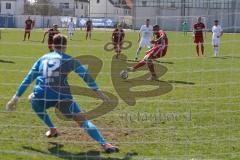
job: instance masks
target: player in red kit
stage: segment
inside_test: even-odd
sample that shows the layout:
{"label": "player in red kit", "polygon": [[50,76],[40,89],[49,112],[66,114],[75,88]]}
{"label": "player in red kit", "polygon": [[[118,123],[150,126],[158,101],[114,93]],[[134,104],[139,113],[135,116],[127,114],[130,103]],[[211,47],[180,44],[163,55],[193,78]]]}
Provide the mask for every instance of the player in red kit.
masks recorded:
{"label": "player in red kit", "polygon": [[198,21],[195,25],[194,23],[193,30],[194,42],[196,45],[196,47],[197,55],[200,56],[199,49],[199,44],[201,47],[201,52],[203,56],[204,54],[204,47],[203,42],[204,44],[203,32],[205,28],[205,27],[204,23],[200,22],[202,21],[202,18],[200,17],[198,17]]}
{"label": "player in red kit", "polygon": [[31,31],[34,25],[34,21],[32,19],[31,21],[30,15],[27,20],[25,22],[25,30],[24,37],[23,41],[25,41],[28,34],[28,40],[29,40],[31,35]]}
{"label": "player in red kit", "polygon": [[112,36],[112,41],[114,45],[114,47],[116,54],[116,58],[118,58],[118,57],[121,52],[122,43],[125,37],[125,33],[124,30],[123,30],[121,25],[117,25],[117,28],[113,31]]}
{"label": "player in red kit", "polygon": [[60,33],[58,29],[58,25],[54,24],[53,23],[53,27],[49,29],[49,30],[44,33],[44,37],[43,38],[42,43],[44,43],[45,38],[48,33],[48,47],[51,53],[54,49],[53,48],[53,39],[54,35],[59,34]]}
{"label": "player in red kit", "polygon": [[88,38],[88,36],[91,41],[91,36],[92,26],[92,22],[89,18],[85,25],[86,27],[86,41]]}
{"label": "player in red kit", "polygon": [[151,74],[151,76],[146,80],[157,80],[157,77],[154,69],[154,65],[152,61],[152,60],[157,59],[166,55],[168,47],[168,38],[166,34],[163,30],[160,29],[159,25],[155,25],[153,26],[153,30],[155,38],[155,39],[151,41],[153,45],[153,47],[148,51],[146,53],[145,57],[135,65],[132,67],[128,67],[128,71],[130,71],[134,72],[135,71],[139,68],[147,64],[149,70]]}

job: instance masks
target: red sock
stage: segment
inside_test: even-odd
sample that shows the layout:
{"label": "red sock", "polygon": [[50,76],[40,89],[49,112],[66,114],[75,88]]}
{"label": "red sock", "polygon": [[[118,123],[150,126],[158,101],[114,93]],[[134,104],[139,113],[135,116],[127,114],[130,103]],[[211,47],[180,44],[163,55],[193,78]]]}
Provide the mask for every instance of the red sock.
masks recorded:
{"label": "red sock", "polygon": [[154,69],[154,65],[151,61],[150,63],[147,63],[149,71],[150,71],[152,76],[156,76],[156,74]]}
{"label": "red sock", "polygon": [[197,54],[199,57],[199,46],[197,44],[196,48]]}
{"label": "red sock", "polygon": [[133,67],[135,70],[145,65],[147,63],[143,60],[142,60],[139,62]]}

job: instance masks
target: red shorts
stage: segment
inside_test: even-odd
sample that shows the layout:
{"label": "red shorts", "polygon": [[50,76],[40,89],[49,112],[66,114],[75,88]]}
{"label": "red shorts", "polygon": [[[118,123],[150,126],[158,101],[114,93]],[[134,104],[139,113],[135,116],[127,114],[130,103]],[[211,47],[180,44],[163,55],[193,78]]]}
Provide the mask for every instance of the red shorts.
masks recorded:
{"label": "red shorts", "polygon": [[121,52],[121,50],[122,42],[113,42],[114,46],[114,49],[119,52]]}
{"label": "red shorts", "polygon": [[151,49],[148,51],[147,50],[146,56],[151,59],[156,59],[162,57],[164,57],[166,55],[168,46],[162,47],[164,46],[158,45],[155,46]]}
{"label": "red shorts", "polygon": [[203,37],[201,36],[195,36],[194,43],[203,43],[204,41]]}
{"label": "red shorts", "polygon": [[31,29],[25,29],[25,33],[30,33],[31,31]]}
{"label": "red shorts", "polygon": [[86,32],[87,30],[87,32],[91,32],[91,28],[87,28]]}

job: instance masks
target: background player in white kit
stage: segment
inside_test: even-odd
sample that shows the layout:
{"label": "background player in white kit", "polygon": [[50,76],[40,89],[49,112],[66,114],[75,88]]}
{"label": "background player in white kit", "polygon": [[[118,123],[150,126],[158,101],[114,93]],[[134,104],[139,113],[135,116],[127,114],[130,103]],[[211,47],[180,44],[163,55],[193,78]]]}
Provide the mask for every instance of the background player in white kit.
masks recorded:
{"label": "background player in white kit", "polygon": [[68,22],[68,29],[69,39],[72,40],[73,33],[75,29],[75,25],[72,17],[70,20],[70,22]]}
{"label": "background player in white kit", "polygon": [[214,48],[214,53],[215,57],[218,56],[219,48],[220,38],[223,34],[223,30],[219,24],[217,23],[220,21],[216,20],[214,22],[214,26],[212,28],[212,44]]}
{"label": "background player in white kit", "polygon": [[149,48],[153,47],[152,46],[151,42],[151,38],[153,33],[153,28],[150,24],[150,20],[148,19],[146,19],[146,24],[141,26],[139,33],[139,37],[138,42],[140,42],[139,44],[139,48],[137,49],[135,61],[136,60],[137,62],[139,54],[142,48],[144,48],[146,46]]}

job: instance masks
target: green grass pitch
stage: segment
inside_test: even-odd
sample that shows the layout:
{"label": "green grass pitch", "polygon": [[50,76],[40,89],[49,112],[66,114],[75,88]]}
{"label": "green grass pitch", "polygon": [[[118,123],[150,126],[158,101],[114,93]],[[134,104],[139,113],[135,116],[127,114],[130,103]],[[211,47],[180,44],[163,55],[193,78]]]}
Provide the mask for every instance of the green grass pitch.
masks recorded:
{"label": "green grass pitch", "polygon": [[[48,52],[47,44],[40,43],[43,35],[43,30],[35,30],[32,34],[31,41],[23,42],[23,31],[15,29],[3,30],[0,42],[0,140],[0,159],[9,160],[16,159],[21,160],[64,159],[68,160],[87,159],[110,159],[114,160],[129,159],[223,159],[240,159],[240,95],[240,80],[239,64],[240,56],[239,34],[224,34],[221,40],[220,55],[217,59],[213,57],[213,50],[211,46],[211,33],[207,34],[205,46],[205,57],[196,57],[191,33],[186,36],[179,32],[167,32],[169,39],[168,55],[160,60],[160,64],[167,68],[167,72],[160,77],[160,82],[168,82],[173,88],[168,93],[158,96],[136,98],[136,105],[132,106],[127,105],[119,96],[114,87],[111,76],[111,64],[113,53],[104,51],[103,48],[104,44],[110,41],[111,32],[94,30],[92,40],[85,41],[85,34],[82,30],[75,32],[73,39],[69,44],[67,51],[71,56],[93,55],[103,60],[103,66],[96,80],[102,90],[109,92],[118,97],[119,105],[111,112],[93,120],[103,133],[106,138],[121,148],[119,153],[109,155],[102,152],[98,144],[93,141],[73,122],[60,119],[55,115],[54,109],[49,110],[55,124],[64,135],[54,139],[47,139],[44,135],[47,128],[38,118],[32,110],[27,98],[28,94],[31,93],[32,85],[21,99],[16,111],[11,113],[5,111],[5,104],[9,100],[32,65],[39,57]],[[126,31],[126,39],[133,42],[133,47],[122,52],[130,59],[134,59],[137,46],[138,32]],[[102,101],[80,95],[75,97],[80,104],[82,110],[87,111],[97,106]],[[155,88],[143,79],[145,85],[133,87],[130,91],[138,91],[143,93]],[[72,73],[68,79],[73,85],[85,86],[81,79]],[[142,71],[138,73],[131,73],[130,78],[146,73]],[[142,58],[144,54],[143,50],[140,55]],[[117,77],[120,73],[114,73]]]}

